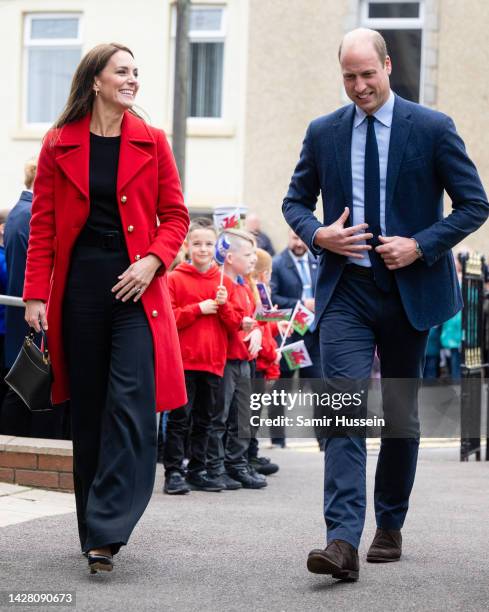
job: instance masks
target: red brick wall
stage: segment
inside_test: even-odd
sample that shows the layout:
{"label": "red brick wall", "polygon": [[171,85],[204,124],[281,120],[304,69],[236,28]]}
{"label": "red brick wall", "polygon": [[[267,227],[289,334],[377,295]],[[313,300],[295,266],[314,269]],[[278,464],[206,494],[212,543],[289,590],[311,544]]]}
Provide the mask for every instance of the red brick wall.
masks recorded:
{"label": "red brick wall", "polygon": [[0,451],[0,481],[20,485],[67,491],[73,491],[72,456],[51,454],[20,452],[5,451]]}

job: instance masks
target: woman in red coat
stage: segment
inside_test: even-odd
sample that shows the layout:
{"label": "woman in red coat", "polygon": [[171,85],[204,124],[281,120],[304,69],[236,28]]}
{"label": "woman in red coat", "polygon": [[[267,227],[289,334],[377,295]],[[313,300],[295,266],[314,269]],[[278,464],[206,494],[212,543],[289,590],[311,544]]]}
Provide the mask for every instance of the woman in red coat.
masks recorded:
{"label": "woman in red coat", "polygon": [[185,237],[189,221],[173,156],[163,132],[148,125],[131,110],[140,84],[132,52],[119,44],[102,44],[91,50],[82,60],[74,75],[67,107],[43,141],[35,184],[24,292],[27,322],[39,331],[41,326],[48,331],[54,379],[51,395],[54,405],[70,398],[74,465],[73,470],[79,535],[83,554],[87,554],[91,571],[113,569],[113,556],[128,539],[151,497],[155,476],[157,436],[155,412],[182,406],[187,402],[178,339],[165,274]]}

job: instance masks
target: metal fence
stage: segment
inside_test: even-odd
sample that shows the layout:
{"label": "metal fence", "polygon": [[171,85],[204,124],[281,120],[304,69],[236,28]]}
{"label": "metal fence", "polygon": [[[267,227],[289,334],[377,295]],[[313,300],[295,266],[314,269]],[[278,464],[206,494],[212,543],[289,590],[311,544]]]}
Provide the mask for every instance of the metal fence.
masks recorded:
{"label": "metal fence", "polygon": [[[460,461],[467,461],[472,454],[479,461],[481,457],[481,422],[485,373],[487,367],[485,346],[486,342],[485,333],[486,324],[484,307],[486,267],[484,257],[479,255],[460,254],[459,259],[462,265],[462,292],[464,303],[462,314],[461,395],[461,434]],[[488,436],[486,431],[486,460],[489,460],[489,446],[487,442]],[[489,411],[488,397],[486,396],[486,411]]]}

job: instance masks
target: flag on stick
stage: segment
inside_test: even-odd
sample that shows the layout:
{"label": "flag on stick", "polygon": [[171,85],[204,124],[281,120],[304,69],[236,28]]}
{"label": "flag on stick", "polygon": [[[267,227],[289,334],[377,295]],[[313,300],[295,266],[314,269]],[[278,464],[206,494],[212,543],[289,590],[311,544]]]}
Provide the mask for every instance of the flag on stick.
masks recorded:
{"label": "flag on stick", "polygon": [[240,209],[236,208],[235,210],[229,213],[214,212],[213,217],[214,224],[217,230],[221,231],[229,229],[240,229],[241,225],[240,213]]}
{"label": "flag on stick", "polygon": [[292,309],[274,309],[266,310],[261,308],[257,308],[254,318],[258,321],[273,322],[288,321],[292,312]]}
{"label": "flag on stick", "polygon": [[303,340],[287,345],[280,351],[285,360],[290,370],[294,370],[312,366],[312,361]]}
{"label": "flag on stick", "polygon": [[294,330],[302,336],[308,331],[310,327],[314,320],[314,313],[308,309],[301,303],[300,303],[296,309],[292,325]]}
{"label": "flag on stick", "polygon": [[289,321],[289,323],[286,329],[284,334],[282,336],[282,341],[280,346],[277,350],[281,351],[283,348],[292,326],[298,306],[300,305],[300,301],[298,299],[295,306]]}
{"label": "flag on stick", "polygon": [[225,233],[221,233],[218,238],[216,242],[214,256],[215,261],[221,266],[221,270],[220,285],[224,284],[223,283],[224,269],[224,264],[227,253],[231,245],[227,239]]}
{"label": "flag on stick", "polygon": [[273,306],[270,294],[268,288],[265,283],[261,282],[256,282],[256,287],[260,298],[261,304],[264,310],[272,310]]}

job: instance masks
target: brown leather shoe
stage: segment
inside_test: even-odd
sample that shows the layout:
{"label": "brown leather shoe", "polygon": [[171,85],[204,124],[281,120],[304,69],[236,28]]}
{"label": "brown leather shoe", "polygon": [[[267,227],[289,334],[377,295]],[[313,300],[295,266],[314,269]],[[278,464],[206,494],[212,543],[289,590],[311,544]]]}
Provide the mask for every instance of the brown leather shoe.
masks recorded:
{"label": "brown leather shoe", "polygon": [[400,559],[402,552],[402,536],[400,530],[388,530],[377,528],[376,533],[367,554],[367,561],[374,563],[381,563],[397,561]]}
{"label": "brown leather shoe", "polygon": [[359,566],[358,551],[348,542],[341,540],[332,540],[324,550],[318,549],[314,549],[309,553],[307,561],[307,567],[310,572],[320,574],[331,574],[333,578],[345,581],[357,581],[359,576]]}

